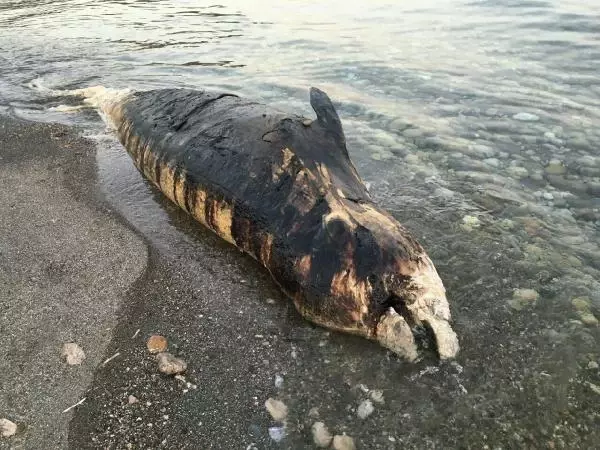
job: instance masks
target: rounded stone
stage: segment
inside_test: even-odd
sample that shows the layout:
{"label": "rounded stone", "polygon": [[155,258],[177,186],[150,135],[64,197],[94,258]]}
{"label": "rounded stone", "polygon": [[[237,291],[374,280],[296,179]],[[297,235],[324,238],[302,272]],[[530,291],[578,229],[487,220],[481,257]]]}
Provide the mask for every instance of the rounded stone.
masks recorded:
{"label": "rounded stone", "polygon": [[0,420],[0,434],[4,437],[10,437],[17,433],[17,425],[13,422],[7,419],[3,418],[1,419]]}
{"label": "rounded stone", "polygon": [[81,365],[85,359],[86,356],[83,350],[78,344],[74,343],[65,343],[62,350],[62,356],[66,359],[67,364],[72,365]]}
{"label": "rounded stone", "polygon": [[356,446],[352,437],[345,435],[336,435],[333,439],[333,449],[338,450],[356,450]]}
{"label": "rounded stone", "polygon": [[313,440],[316,446],[322,448],[326,448],[330,445],[333,438],[329,431],[323,422],[315,422],[311,427],[312,432]]}
{"label": "rounded stone", "polygon": [[270,398],[265,401],[265,406],[267,410],[271,416],[275,421],[284,421],[288,414],[288,409],[286,405],[282,401]]}
{"label": "rounded stone", "polygon": [[166,351],[168,347],[168,343],[166,338],[160,335],[152,335],[148,340],[146,345],[149,352],[153,354],[161,353]]}
{"label": "rounded stone", "polygon": [[176,357],[171,354],[167,352],[157,354],[158,368],[160,372],[169,375],[173,375],[185,372],[187,368],[187,363],[181,359]]}
{"label": "rounded stone", "polygon": [[578,311],[589,311],[590,305],[590,301],[588,297],[576,297],[571,300],[571,303],[574,308]]}
{"label": "rounded stone", "polygon": [[364,401],[360,403],[359,407],[357,409],[357,414],[359,418],[364,420],[374,412],[374,407],[371,401],[372,400],[364,400]]}

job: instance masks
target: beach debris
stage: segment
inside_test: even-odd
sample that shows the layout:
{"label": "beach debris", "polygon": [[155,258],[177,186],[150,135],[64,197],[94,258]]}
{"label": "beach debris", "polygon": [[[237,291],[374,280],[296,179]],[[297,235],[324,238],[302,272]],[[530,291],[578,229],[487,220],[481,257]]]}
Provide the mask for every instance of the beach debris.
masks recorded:
{"label": "beach debris", "polygon": [[324,448],[329,447],[333,438],[326,426],[323,422],[315,422],[312,426],[311,430],[312,430],[313,441],[317,447]]}
{"label": "beach debris", "polygon": [[187,368],[187,363],[181,359],[176,357],[168,352],[162,352],[157,355],[158,369],[160,372],[169,375],[173,375],[183,373]]}
{"label": "beach debris", "polygon": [[4,437],[10,437],[17,433],[17,425],[13,422],[5,418],[1,418],[3,419],[0,419],[0,434]]}
{"label": "beach debris", "polygon": [[147,348],[150,353],[153,354],[161,353],[166,351],[168,347],[168,343],[166,338],[160,335],[152,335],[147,341]]}
{"label": "beach debris", "polygon": [[83,398],[73,405],[69,407],[62,411],[62,413],[65,413],[71,410],[84,403],[86,399],[85,397]]}
{"label": "beach debris", "polygon": [[267,410],[271,416],[275,421],[284,421],[288,414],[288,409],[286,405],[282,401],[270,398],[265,401],[265,406]]}
{"label": "beach debris", "polygon": [[86,356],[82,348],[77,344],[72,342],[64,344],[62,351],[62,355],[66,360],[67,364],[72,365],[80,365],[84,361]]}
{"label": "beach debris", "polygon": [[104,366],[114,359],[120,356],[120,352],[116,352],[115,354],[105,360],[102,364],[102,366]]}
{"label": "beach debris", "polygon": [[333,439],[333,450],[356,450],[356,446],[352,437],[345,435],[336,435]]}
{"label": "beach debris", "polygon": [[138,398],[133,395],[129,395],[128,398],[128,404],[134,404],[139,402]]}

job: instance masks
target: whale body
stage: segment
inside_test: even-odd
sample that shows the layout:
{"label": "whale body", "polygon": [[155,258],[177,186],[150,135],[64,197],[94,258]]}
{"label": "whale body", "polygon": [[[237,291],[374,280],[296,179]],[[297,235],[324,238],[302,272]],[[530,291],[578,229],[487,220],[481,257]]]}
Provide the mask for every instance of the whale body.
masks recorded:
{"label": "whale body", "polygon": [[443,284],[430,258],[410,232],[388,213],[374,203],[349,156],[340,119],[331,101],[322,90],[310,88],[310,103],[316,114],[316,120],[289,113],[232,94],[186,89],[165,89],[127,93],[102,102],[101,109],[115,127],[120,140],[142,174],[170,199],[206,227],[262,264],[304,317],[323,327],[372,339],[408,360],[417,360],[423,335],[442,359],[455,357],[459,349],[457,337],[450,325],[450,311]]}

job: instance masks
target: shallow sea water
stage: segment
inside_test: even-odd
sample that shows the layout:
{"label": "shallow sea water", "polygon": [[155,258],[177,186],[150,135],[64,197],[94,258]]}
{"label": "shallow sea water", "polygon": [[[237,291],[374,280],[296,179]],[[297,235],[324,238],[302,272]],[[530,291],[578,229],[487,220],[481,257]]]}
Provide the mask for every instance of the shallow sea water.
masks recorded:
{"label": "shallow sea water", "polygon": [[[64,113],[52,108],[78,101],[58,95],[56,91],[99,85],[117,88],[197,87],[224,90],[267,102],[286,110],[310,115],[308,88],[315,85],[327,91],[339,108],[352,159],[377,200],[420,238],[445,282],[462,351],[456,362],[439,366],[431,362],[413,366],[390,361],[384,352],[368,356],[323,349],[322,358],[338,368],[323,377],[333,383],[335,370],[349,374],[345,383],[383,390],[386,401],[367,424],[355,425],[354,404],[347,408],[341,398],[331,412],[331,427],[344,425],[365,448],[427,447],[516,448],[594,448],[600,439],[600,137],[600,3],[550,0],[312,2],[299,0],[266,4],[257,0],[220,2],[175,1],[4,0],[0,5],[0,112],[30,119],[79,125],[98,141],[98,173],[108,199],[149,241],[170,253],[203,238],[176,224],[92,109]],[[313,404],[314,394],[296,384],[287,388],[286,396],[299,410]],[[327,383],[323,399],[332,399],[334,388]]]}

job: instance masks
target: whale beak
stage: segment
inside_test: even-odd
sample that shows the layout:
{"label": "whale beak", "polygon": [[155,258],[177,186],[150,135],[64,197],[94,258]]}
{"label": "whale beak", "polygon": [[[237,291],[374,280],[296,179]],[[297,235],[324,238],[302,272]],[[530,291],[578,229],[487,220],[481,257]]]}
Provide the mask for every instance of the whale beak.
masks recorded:
{"label": "whale beak", "polygon": [[376,330],[376,339],[383,346],[411,361],[418,359],[420,347],[427,347],[435,349],[441,360],[455,358],[459,350],[459,345],[457,336],[450,324],[451,320],[449,306],[441,280],[429,258],[426,259],[420,271],[413,276],[409,286],[392,293],[387,303],[389,306],[379,319]]}

